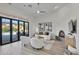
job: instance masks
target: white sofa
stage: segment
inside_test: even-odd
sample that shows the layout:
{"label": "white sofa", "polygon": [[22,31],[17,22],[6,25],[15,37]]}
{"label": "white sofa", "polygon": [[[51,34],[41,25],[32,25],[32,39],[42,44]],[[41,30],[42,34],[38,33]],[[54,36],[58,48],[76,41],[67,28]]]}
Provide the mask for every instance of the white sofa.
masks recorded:
{"label": "white sofa", "polygon": [[71,55],[72,54],[75,55],[73,54],[79,55],[79,49],[71,47],[72,46],[68,46],[68,49]]}
{"label": "white sofa", "polygon": [[48,40],[55,39],[55,37],[56,35],[51,32],[49,32],[49,35],[45,35],[35,34],[36,37],[40,36],[38,37],[43,37],[45,39],[43,40]]}

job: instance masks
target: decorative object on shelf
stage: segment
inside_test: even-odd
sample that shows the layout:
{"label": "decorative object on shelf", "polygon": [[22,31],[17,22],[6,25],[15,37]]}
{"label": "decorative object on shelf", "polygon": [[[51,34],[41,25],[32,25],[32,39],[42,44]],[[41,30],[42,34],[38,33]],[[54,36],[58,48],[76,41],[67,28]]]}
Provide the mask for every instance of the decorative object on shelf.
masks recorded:
{"label": "decorative object on shelf", "polygon": [[63,30],[60,30],[59,33],[59,37],[65,38],[65,34]]}
{"label": "decorative object on shelf", "polygon": [[77,19],[73,20],[71,19],[69,23],[68,22],[69,28],[69,32],[72,33],[77,33]]}

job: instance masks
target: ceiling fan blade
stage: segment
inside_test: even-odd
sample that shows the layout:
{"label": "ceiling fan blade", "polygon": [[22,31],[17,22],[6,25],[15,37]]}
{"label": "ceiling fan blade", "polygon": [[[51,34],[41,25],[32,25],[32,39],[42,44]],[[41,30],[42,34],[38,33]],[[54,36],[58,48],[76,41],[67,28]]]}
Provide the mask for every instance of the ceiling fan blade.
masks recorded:
{"label": "ceiling fan blade", "polygon": [[40,11],[40,13],[46,13],[46,11]]}

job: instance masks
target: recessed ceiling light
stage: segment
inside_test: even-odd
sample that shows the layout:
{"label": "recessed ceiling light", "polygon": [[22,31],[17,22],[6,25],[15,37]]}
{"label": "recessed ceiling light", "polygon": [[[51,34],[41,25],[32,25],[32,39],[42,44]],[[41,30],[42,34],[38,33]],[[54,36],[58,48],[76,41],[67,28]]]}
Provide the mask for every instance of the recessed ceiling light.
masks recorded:
{"label": "recessed ceiling light", "polygon": [[37,10],[37,14],[41,13],[39,12],[41,11]]}
{"label": "recessed ceiling light", "polygon": [[36,10],[37,14],[43,14],[47,12],[45,11],[41,11],[37,10],[37,12]]}
{"label": "recessed ceiling light", "polygon": [[53,8],[56,9],[60,7],[56,6]]}

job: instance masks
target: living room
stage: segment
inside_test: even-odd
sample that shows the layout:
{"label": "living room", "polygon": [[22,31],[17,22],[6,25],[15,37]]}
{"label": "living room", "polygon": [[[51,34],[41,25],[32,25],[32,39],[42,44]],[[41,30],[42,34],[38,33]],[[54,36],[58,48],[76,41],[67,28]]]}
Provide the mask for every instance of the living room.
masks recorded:
{"label": "living room", "polygon": [[[7,32],[7,30],[3,30],[4,27],[6,27],[6,26],[2,26],[0,28],[1,29],[0,36],[0,42],[1,46],[0,47],[1,49],[0,54],[7,55],[14,55],[18,54],[19,56],[19,54],[24,55],[28,55],[32,54],[37,55],[66,55],[64,54],[70,55],[79,54],[79,41],[78,37],[79,33],[78,35],[79,31],[78,33],[79,27],[77,26],[79,26],[78,22],[79,16],[79,4],[77,3],[0,3],[0,24],[3,25],[4,23],[8,23],[8,22],[5,22],[6,20],[3,21],[3,17],[4,18],[10,19],[9,22],[9,24],[6,24],[11,26],[7,26],[8,27],[9,27],[8,31],[10,32],[6,34],[2,34],[4,33],[2,32]],[[5,37],[7,39],[4,39],[4,35],[8,35],[7,34],[10,34],[9,41],[10,41],[9,43],[11,44],[8,44],[4,45],[4,40],[7,40],[8,36],[7,38]],[[19,39],[14,41],[13,43],[12,38],[16,39],[16,36],[12,36],[16,34],[15,33],[19,35],[18,36]],[[65,41],[66,37],[67,36],[72,38],[72,40],[67,42]],[[63,51],[67,48],[69,49],[68,52]],[[18,20],[16,21],[18,22],[13,22],[14,19]],[[15,28],[13,32],[12,25],[13,26],[14,26],[13,28]],[[19,22],[22,20],[23,24],[22,26],[22,23]],[[67,43],[67,47],[66,48],[65,43]],[[20,34],[19,32],[21,31],[21,35],[18,34]],[[73,37],[73,36],[75,36],[74,40]],[[18,25],[18,26],[16,25],[17,23]],[[7,46],[8,48],[8,49],[6,48]],[[22,50],[20,49],[23,48]],[[69,39],[68,37],[67,39]],[[69,47],[68,45],[69,43]],[[17,50],[18,48],[18,52]],[[74,24],[76,25],[73,25]],[[19,29],[16,29],[17,28]],[[18,33],[17,32],[18,30]],[[22,34],[23,33],[25,34]],[[26,51],[28,52],[25,52]]]}
{"label": "living room", "polygon": [[[55,9],[55,11],[54,12],[50,12],[53,13],[51,15],[43,17],[42,16],[40,18],[36,18],[36,20],[34,19],[35,21],[34,21],[34,26],[32,25],[33,28],[32,29],[33,31],[30,32],[33,33],[36,31],[36,26],[38,28],[38,25],[37,25],[38,23],[52,22],[52,32],[53,32],[53,34],[55,34],[55,35],[59,35],[59,31],[62,30],[65,32],[65,35],[68,35],[69,32],[70,32],[70,28],[69,28],[71,25],[69,25],[69,23],[71,20],[74,20],[74,21],[77,20],[77,27],[76,27],[77,32],[75,33],[75,38],[76,38],[76,47],[77,49],[79,48],[79,43],[78,42],[79,42],[79,39],[78,39],[78,30],[79,30],[78,28],[78,18],[79,16],[78,15],[79,15],[78,11],[79,7],[78,7],[78,3],[71,3],[71,4],[69,4],[67,3],[67,4],[65,4],[61,8],[58,7],[59,5],[54,8],[57,8],[57,10]],[[59,8],[59,9],[58,8]],[[32,21],[33,22],[33,21]],[[77,51],[78,52],[78,51]]]}

